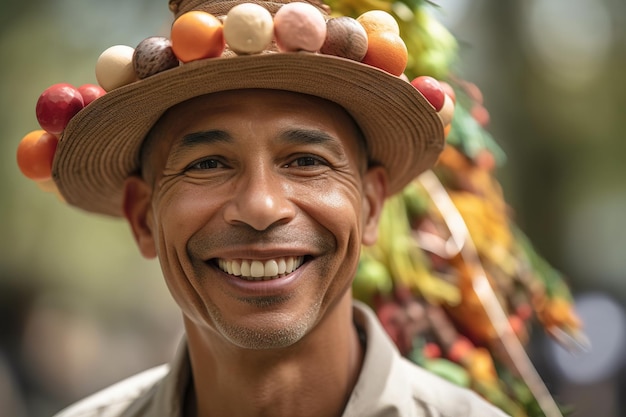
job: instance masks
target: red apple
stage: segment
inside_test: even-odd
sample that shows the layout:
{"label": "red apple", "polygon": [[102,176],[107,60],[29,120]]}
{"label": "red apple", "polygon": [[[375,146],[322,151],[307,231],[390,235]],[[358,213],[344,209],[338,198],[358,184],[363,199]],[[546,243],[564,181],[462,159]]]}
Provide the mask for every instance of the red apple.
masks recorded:
{"label": "red apple", "polygon": [[435,109],[438,113],[444,105],[445,93],[439,81],[432,77],[428,76],[419,76],[412,80],[411,83],[429,102]]}
{"label": "red apple", "polygon": [[36,106],[36,116],[41,128],[54,135],[60,135],[72,117],[84,107],[84,102],[81,94],[76,88],[69,84],[63,83],[53,85],[45,90],[38,99]]}
{"label": "red apple", "polygon": [[84,106],[86,106],[96,99],[107,93],[103,88],[98,85],[94,84],[84,84],[77,89],[81,93],[82,99],[83,97]]}

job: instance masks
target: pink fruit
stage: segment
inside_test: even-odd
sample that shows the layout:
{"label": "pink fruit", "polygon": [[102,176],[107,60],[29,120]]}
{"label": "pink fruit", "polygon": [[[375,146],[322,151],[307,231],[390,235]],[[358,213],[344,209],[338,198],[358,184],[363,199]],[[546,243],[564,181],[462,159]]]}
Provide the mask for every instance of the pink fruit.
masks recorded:
{"label": "pink fruit", "polygon": [[81,93],[82,99],[83,97],[84,106],[86,106],[96,99],[107,93],[104,89],[98,85],[92,84],[84,84],[77,89]]}
{"label": "pink fruit", "polygon": [[429,76],[419,76],[411,81],[411,83],[429,102],[435,109],[438,113],[443,107],[445,98],[445,93],[439,81]]}
{"label": "pink fruit", "polygon": [[274,17],[274,32],[276,43],[279,49],[285,52],[302,51],[317,52],[322,46],[326,37],[326,23],[323,15],[316,7],[309,3],[299,2],[285,3],[276,13]]}
{"label": "pink fruit", "polygon": [[81,94],[76,88],[69,84],[63,83],[53,85],[45,90],[38,99],[36,106],[36,117],[42,129],[54,135],[60,135],[63,131],[72,117],[84,107],[84,102]]}

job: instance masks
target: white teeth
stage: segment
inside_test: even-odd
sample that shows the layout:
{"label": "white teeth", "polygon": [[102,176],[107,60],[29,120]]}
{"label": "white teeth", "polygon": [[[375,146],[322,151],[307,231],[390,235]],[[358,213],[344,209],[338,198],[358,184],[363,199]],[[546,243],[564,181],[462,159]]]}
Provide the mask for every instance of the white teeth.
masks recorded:
{"label": "white teeth", "polygon": [[250,263],[247,261],[242,261],[241,264],[241,276],[246,277],[247,277],[251,276],[250,271]]}
{"label": "white teeth", "polygon": [[227,271],[227,272],[236,276],[240,276],[241,274],[241,267],[239,263],[235,262],[225,262],[230,266]]}
{"label": "white teeth", "polygon": [[268,280],[285,274],[289,274],[302,265],[304,257],[287,257],[285,258],[272,259],[267,261],[253,260],[232,260],[218,259],[218,265],[221,270],[235,276],[240,276],[245,279],[252,280]]}
{"label": "white teeth", "polygon": [[278,274],[278,265],[277,261],[273,260],[269,261],[265,263],[265,268],[264,275],[272,277],[273,276],[277,276]]}
{"label": "white teeth", "polygon": [[265,273],[264,266],[262,262],[255,260],[256,261],[252,261],[250,269],[250,275],[255,278],[259,277],[263,277]]}

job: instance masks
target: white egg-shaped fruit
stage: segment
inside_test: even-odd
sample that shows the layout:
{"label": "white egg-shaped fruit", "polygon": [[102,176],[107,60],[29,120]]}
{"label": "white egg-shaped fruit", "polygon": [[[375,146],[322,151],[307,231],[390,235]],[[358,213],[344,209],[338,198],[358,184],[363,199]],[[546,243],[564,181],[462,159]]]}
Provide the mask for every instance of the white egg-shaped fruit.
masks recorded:
{"label": "white egg-shaped fruit", "polygon": [[95,73],[99,85],[107,92],[137,80],[136,74],[134,70],[133,61],[134,48],[123,45],[115,45],[105,50],[99,57],[96,64]]}
{"label": "white egg-shaped fruit", "polygon": [[264,51],[270,44],[272,40],[274,32],[274,25],[272,16],[268,10],[257,4],[249,3],[242,3],[232,8],[228,13],[225,20],[223,28],[224,39],[230,49],[238,54],[255,54]]}
{"label": "white egg-shaped fruit", "polygon": [[454,114],[454,110],[455,106],[451,98],[446,94],[445,94],[443,106],[438,113],[442,121],[442,124],[444,127],[451,123]]}

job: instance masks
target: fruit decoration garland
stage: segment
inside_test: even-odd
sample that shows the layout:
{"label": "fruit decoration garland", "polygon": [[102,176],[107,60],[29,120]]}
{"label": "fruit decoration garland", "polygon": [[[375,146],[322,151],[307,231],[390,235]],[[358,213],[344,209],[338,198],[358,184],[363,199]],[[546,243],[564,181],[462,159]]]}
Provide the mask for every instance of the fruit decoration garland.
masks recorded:
{"label": "fruit decoration garland", "polygon": [[490,119],[480,89],[457,75],[458,45],[454,37],[427,10],[434,5],[426,0],[327,0],[332,9],[346,15],[357,15],[372,7],[389,12],[396,18],[410,54],[405,73],[410,77],[433,76],[454,104],[452,122],[446,128],[446,145],[435,167],[418,177],[399,194],[387,201],[382,211],[377,244],[364,249],[353,286],[353,296],[373,307],[384,327],[404,356],[459,385],[470,388],[511,415],[517,417],[539,416],[560,417],[566,412],[554,399],[537,373],[524,349],[533,326],[538,324],[568,350],[588,349],[588,342],[576,313],[565,278],[541,257],[513,220],[499,184],[494,175],[494,169],[506,162],[506,155],[487,131]]}
{"label": "fruit decoration garland", "polygon": [[[42,190],[55,193],[62,199],[51,177],[52,166],[57,145],[69,121],[81,110],[99,97],[113,90],[190,62],[207,59],[219,59],[228,50],[237,55],[266,54],[274,41],[279,53],[305,52],[336,56],[372,66],[409,81],[404,73],[409,58],[405,43],[401,37],[398,23],[390,13],[381,10],[367,11],[355,18],[344,16],[326,18],[314,5],[302,2],[292,2],[281,6],[273,17],[267,9],[255,3],[243,3],[233,7],[222,20],[205,11],[192,11],[184,13],[173,22],[169,38],[162,36],[155,36],[144,39],[135,48],[124,45],[115,45],[102,52],[95,65],[95,74],[98,84],[87,84],[78,88],[66,83],[53,84],[43,92],[37,101],[36,114],[41,129],[32,131],[23,137],[17,148],[17,163],[23,175],[37,183]],[[434,77],[420,76],[410,82],[438,112],[445,130],[449,132],[454,110],[453,102]]]}

